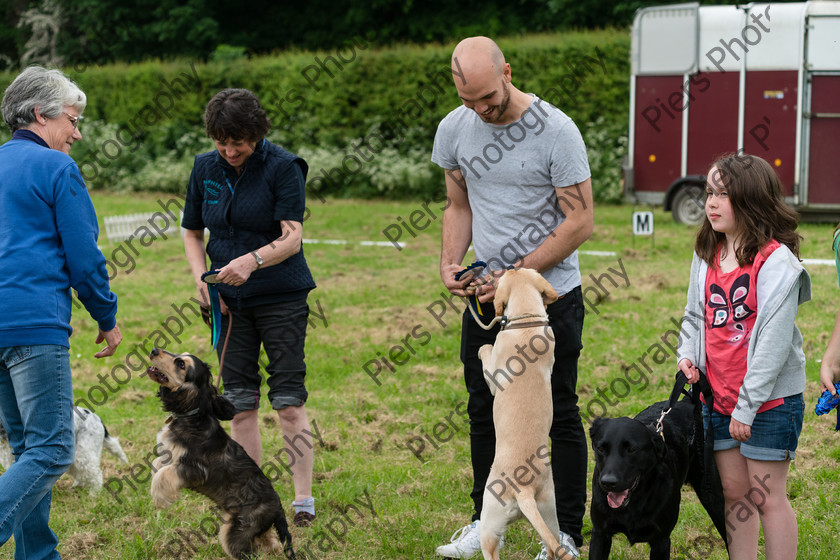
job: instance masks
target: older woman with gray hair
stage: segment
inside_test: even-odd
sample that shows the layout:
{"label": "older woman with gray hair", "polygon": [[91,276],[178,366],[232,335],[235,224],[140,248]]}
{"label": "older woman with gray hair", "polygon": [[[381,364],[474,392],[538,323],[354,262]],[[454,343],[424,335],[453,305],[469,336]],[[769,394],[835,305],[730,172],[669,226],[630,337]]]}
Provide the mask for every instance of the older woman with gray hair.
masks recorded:
{"label": "older woman with gray hair", "polygon": [[0,147],[0,299],[4,307],[0,319],[0,419],[6,430],[16,460],[0,478],[0,547],[14,535],[16,560],[61,558],[56,550],[58,539],[48,526],[52,486],[73,461],[74,449],[72,385],[69,359],[72,288],[99,328],[96,342],[108,344],[94,355],[98,358],[112,356],[122,337],[116,323],[117,296],[110,290],[105,258],[97,247],[98,227],[94,209],[75,162],[68,155],[74,142],[82,138],[78,125],[87,102],[85,94],[61,72],[35,66],[25,69],[5,91],[2,101],[2,116],[14,136]]}

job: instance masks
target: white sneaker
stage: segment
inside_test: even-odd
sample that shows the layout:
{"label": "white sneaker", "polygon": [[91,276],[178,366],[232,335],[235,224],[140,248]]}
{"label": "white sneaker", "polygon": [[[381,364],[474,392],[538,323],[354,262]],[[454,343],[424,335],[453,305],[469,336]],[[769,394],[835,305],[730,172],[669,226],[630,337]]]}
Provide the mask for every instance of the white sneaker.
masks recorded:
{"label": "white sneaker", "polygon": [[[566,553],[571,555],[576,558],[580,558],[580,553],[575,544],[571,536],[560,530],[559,535],[559,544],[565,549]],[[548,560],[548,552],[543,542],[540,542],[541,546],[541,550],[534,560]]]}
{"label": "white sneaker", "polygon": [[470,558],[481,550],[480,539],[480,520],[476,520],[471,524],[463,527],[457,531],[452,535],[450,544],[439,546],[436,550],[437,554],[449,558],[459,558],[463,559]]}

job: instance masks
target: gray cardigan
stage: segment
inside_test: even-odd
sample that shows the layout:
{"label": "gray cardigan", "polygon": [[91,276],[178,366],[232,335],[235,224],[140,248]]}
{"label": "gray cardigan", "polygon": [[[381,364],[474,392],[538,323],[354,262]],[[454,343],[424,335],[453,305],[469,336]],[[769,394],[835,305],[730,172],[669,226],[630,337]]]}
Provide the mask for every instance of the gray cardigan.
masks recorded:
{"label": "gray cardigan", "polygon": [[[759,408],[767,401],[803,393],[806,383],[804,354],[802,348],[803,337],[795,324],[799,304],[809,301],[811,296],[810,277],[797,258],[785,245],[781,245],[769,257],[760,269],[756,283],[757,314],[747,352],[747,371],[732,417],[750,426]],[[677,354],[677,363],[685,358],[701,370],[705,372],[705,284],[708,265],[695,252],[692,262],[685,311]]]}

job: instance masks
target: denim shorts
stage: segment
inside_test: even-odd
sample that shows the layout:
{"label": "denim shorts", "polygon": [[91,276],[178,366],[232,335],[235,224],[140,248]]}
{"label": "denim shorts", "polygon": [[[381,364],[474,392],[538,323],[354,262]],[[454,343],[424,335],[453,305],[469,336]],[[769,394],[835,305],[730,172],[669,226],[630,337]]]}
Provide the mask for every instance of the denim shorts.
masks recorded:
{"label": "denim shorts", "polygon": [[[741,454],[748,459],[770,461],[793,460],[798,443],[798,439],[801,432],[804,414],[804,401],[802,393],[784,398],[783,404],[757,414],[754,419],[750,430],[751,436],[746,442],[740,442],[732,438],[729,432],[731,417],[715,411],[711,414],[714,431],[714,450],[719,451],[740,447]],[[704,425],[708,426],[709,416],[707,406],[703,405]]]}

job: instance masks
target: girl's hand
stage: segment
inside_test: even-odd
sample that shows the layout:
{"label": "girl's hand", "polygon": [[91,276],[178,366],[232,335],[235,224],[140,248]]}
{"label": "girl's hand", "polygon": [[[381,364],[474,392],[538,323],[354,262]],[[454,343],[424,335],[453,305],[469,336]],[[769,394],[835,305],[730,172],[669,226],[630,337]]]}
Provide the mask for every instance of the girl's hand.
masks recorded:
{"label": "girl's hand", "polygon": [[733,418],[732,417],[730,424],[730,435],[736,440],[741,442],[745,442],[750,439],[751,431],[751,426],[744,424]]}
{"label": "girl's hand", "polygon": [[687,358],[683,358],[678,364],[678,368],[686,377],[689,384],[695,384],[699,379],[700,373],[698,368],[694,366],[692,362]]}

